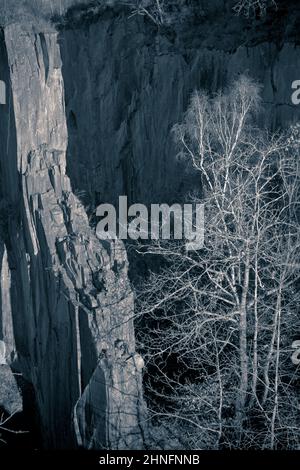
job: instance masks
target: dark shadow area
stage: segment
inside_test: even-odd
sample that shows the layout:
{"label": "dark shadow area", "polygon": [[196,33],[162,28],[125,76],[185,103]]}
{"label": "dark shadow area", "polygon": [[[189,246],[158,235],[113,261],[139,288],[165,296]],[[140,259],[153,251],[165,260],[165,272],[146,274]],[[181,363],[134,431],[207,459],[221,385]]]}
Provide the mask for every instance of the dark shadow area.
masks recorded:
{"label": "dark shadow area", "polygon": [[[22,377],[19,373],[15,373],[15,378],[23,399],[23,411],[14,415],[4,426],[10,431],[1,430],[1,437],[6,443],[0,443],[1,449],[17,449],[31,450],[41,448],[42,444],[42,437],[40,433],[39,420],[37,412],[35,393],[33,386]],[[7,418],[8,416],[4,413],[3,417]]]}

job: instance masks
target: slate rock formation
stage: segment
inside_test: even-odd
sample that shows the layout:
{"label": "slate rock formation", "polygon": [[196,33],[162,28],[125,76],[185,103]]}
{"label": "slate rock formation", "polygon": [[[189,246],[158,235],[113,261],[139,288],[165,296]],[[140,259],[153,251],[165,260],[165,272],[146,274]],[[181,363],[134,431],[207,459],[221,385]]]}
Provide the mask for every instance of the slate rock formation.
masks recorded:
{"label": "slate rock formation", "polygon": [[[64,102],[64,87],[61,72],[61,62],[56,33],[36,34],[19,24],[13,24],[6,27],[1,39],[1,65],[2,77],[9,86],[7,104],[1,108],[1,191],[2,209],[1,216],[2,256],[0,338],[6,345],[7,364],[22,373],[25,379],[32,384],[36,395],[37,410],[44,446],[50,448],[63,448],[83,445],[88,448],[130,449],[143,447],[145,408],[142,395],[141,368],[133,366],[132,358],[136,355],[133,322],[133,295],[128,281],[126,252],[120,241],[101,243],[90,227],[86,213],[81,203],[73,193],[66,171],[66,152],[68,141]],[[128,356],[120,358],[118,341],[128,344]],[[103,355],[110,358],[104,364]],[[80,421],[80,429],[73,424]]]}
{"label": "slate rock formation", "polygon": [[[86,211],[75,191],[85,191],[92,206],[101,202],[116,203],[120,195],[127,195],[130,202],[150,203],[177,202],[191,189],[200,185],[198,177],[185,169],[176,157],[177,150],[171,130],[174,124],[181,121],[193,89],[203,88],[212,94],[240,73],[247,73],[262,83],[265,114],[261,124],[273,128],[299,120],[300,109],[291,104],[291,82],[300,78],[299,27],[292,19],[298,0],[282,1],[271,21],[259,19],[249,21],[233,15],[232,8],[234,1],[166,0],[171,10],[170,21],[158,26],[148,16],[132,15],[131,0],[50,0],[0,0],[0,21],[4,4],[8,9],[0,36],[0,239],[0,339],[6,346],[0,350],[0,368],[10,381],[12,371],[20,372],[33,389],[37,417],[44,448],[74,447],[122,449],[142,448],[147,435],[146,412],[142,387],[142,358],[136,353],[133,322],[134,300],[128,277],[128,262],[122,242],[99,242],[90,226]],[[19,391],[15,387],[17,408],[21,409]],[[48,21],[52,13],[56,14],[55,26]]]}
{"label": "slate rock formation", "polygon": [[172,129],[175,124],[182,121],[182,116],[187,109],[192,92],[196,89],[204,89],[209,93],[215,93],[228,84],[240,74],[247,74],[261,84],[264,113],[258,125],[274,130],[300,119],[300,107],[292,104],[292,81],[300,79],[299,27],[297,22],[300,6],[296,1],[278,1],[278,11],[270,12],[274,16],[248,20],[233,13],[232,8],[234,1],[213,0],[191,0],[181,1],[165,0],[164,7],[172,5],[177,7],[170,17],[173,23],[157,26],[147,17],[138,15],[132,16],[130,10],[117,0],[113,9],[87,14],[86,9],[70,11],[60,29],[59,40],[63,65],[62,70],[65,87],[67,121],[69,132],[69,144],[67,154],[67,167],[69,176],[77,189],[85,190],[96,204],[104,202],[116,204],[120,195],[127,195],[129,203],[174,203],[180,201],[191,189],[199,187],[199,178],[177,158],[178,148],[175,144]]}

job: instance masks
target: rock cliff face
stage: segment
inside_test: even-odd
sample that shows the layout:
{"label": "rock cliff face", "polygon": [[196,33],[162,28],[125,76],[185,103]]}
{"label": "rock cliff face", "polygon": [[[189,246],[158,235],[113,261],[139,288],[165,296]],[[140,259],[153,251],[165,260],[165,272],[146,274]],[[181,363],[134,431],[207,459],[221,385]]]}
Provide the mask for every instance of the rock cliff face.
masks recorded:
{"label": "rock cliff face", "polygon": [[45,447],[72,447],[78,444],[90,448],[141,448],[143,444],[143,429],[144,411],[141,380],[142,359],[134,352],[133,297],[128,280],[126,254],[121,242],[101,243],[90,229],[87,216],[81,203],[74,195],[66,171],[66,149],[68,143],[60,53],[55,33],[35,34],[17,24],[6,27],[1,39],[1,77],[9,86],[6,106],[1,108],[1,234],[5,247],[1,250],[2,257],[0,333],[6,347],[6,363],[22,373],[25,379],[33,385],[42,439]]}
{"label": "rock cliff face", "polygon": [[[18,22],[6,25],[0,37],[0,77],[7,85],[6,105],[0,105],[0,264],[1,268],[0,339],[5,345],[5,357],[0,360],[0,374],[11,384],[13,379],[10,369],[21,373],[34,390],[38,424],[45,447],[65,448],[81,445],[87,448],[142,448],[145,435],[145,407],[142,394],[142,359],[135,351],[133,319],[133,296],[128,280],[126,252],[120,242],[101,243],[95,236],[82,203],[76,195],[78,190],[86,192],[87,203],[116,202],[120,195],[127,195],[130,202],[179,202],[184,194],[198,184],[197,177],[184,169],[177,159],[171,129],[175,123],[181,121],[192,91],[201,87],[213,93],[239,73],[247,73],[261,82],[266,111],[260,123],[272,128],[300,119],[300,109],[291,104],[291,82],[300,78],[299,40],[293,37],[297,24],[288,32],[277,17],[273,27],[258,22],[250,26],[232,15],[231,2],[187,0],[182,5],[197,5],[197,15],[186,10],[173,13],[171,25],[157,27],[148,17],[134,16],[119,1],[106,1],[112,7],[84,16],[78,8],[76,22],[71,14],[57,33],[41,26],[38,33]],[[64,9],[74,2],[67,0],[55,3]],[[13,406],[8,399],[8,406],[21,410],[20,396]],[[198,3],[209,5],[208,11],[202,11]],[[23,11],[21,7],[17,19],[21,22]],[[41,7],[49,6],[49,2],[43,0]]]}
{"label": "rock cliff face", "polygon": [[[148,203],[165,202],[176,202],[198,182],[195,176],[188,174],[176,159],[177,151],[171,130],[174,124],[181,121],[193,90],[203,88],[212,93],[229,83],[237,74],[246,73],[262,84],[263,107],[267,110],[261,119],[261,124],[273,129],[298,120],[300,116],[299,108],[291,103],[291,83],[299,78],[300,60],[300,51],[292,32],[287,29],[287,20],[281,19],[282,11],[273,20],[274,26],[267,21],[247,21],[235,16],[231,11],[232,2],[213,2],[185,2],[197,5],[189,18],[185,18],[182,10],[171,26],[158,27],[146,17],[130,16],[130,11],[123,8],[101,13],[96,17],[77,19],[69,15],[69,21],[61,31],[59,40],[62,54],[69,136],[67,168],[74,186],[87,191],[96,202],[115,202],[119,195],[126,194],[131,201]],[[201,7],[205,3],[207,11],[202,12]],[[291,7],[291,15],[297,6]],[[294,29],[290,20],[290,29]]]}

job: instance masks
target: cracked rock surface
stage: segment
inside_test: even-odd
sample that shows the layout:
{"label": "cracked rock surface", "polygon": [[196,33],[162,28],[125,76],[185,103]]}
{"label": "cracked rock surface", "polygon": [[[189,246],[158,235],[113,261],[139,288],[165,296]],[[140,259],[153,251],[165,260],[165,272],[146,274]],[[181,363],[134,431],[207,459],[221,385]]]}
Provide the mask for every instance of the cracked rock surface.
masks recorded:
{"label": "cracked rock surface", "polygon": [[[7,26],[1,40],[1,67],[11,84],[8,91],[9,98],[5,107],[5,118],[1,124],[1,199],[6,201],[3,213],[1,298],[1,339],[6,345],[7,365],[1,367],[17,369],[33,385],[44,447],[64,448],[82,445],[88,448],[107,448],[122,449],[142,448],[145,408],[142,395],[141,368],[134,366],[135,346],[133,319],[133,295],[128,281],[126,252],[121,242],[99,242],[91,228],[84,208],[73,192],[66,171],[66,152],[68,141],[64,102],[64,86],[61,71],[61,62],[56,33],[35,34],[27,31],[19,24]],[[120,354],[119,342],[126,344],[125,350]]]}

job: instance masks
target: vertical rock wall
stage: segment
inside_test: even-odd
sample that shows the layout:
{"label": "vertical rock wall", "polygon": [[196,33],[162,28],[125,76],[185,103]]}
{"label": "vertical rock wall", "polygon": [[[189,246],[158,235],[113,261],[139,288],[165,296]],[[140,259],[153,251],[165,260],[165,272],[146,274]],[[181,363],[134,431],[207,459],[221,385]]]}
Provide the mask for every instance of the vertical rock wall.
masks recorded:
{"label": "vertical rock wall", "polygon": [[[300,119],[300,108],[291,104],[292,81],[299,79],[300,58],[299,47],[292,42],[282,43],[282,38],[270,34],[270,25],[256,25],[261,30],[252,31],[247,23],[248,35],[241,32],[241,18],[236,17],[230,8],[226,15],[224,2],[223,7],[208,19],[194,18],[194,22],[185,20],[183,13],[171,27],[158,28],[147,17],[131,16],[127,10],[104,13],[96,18],[72,24],[60,33],[60,43],[63,65],[62,69],[65,85],[69,139],[67,166],[74,187],[86,190],[97,202],[116,202],[119,195],[126,194],[131,202],[157,203],[166,202],[178,202],[192,189],[200,185],[197,176],[186,171],[186,165],[176,159],[177,151],[171,127],[182,120],[193,91],[200,88],[215,93],[239,74],[248,74],[262,85],[263,106],[266,111],[261,120],[261,125],[274,129]],[[250,40],[251,34],[255,36],[256,42]],[[211,2],[203,2],[210,6]]]}
{"label": "vertical rock wall", "polygon": [[68,140],[64,103],[64,86],[61,71],[61,60],[56,33],[38,34],[30,32],[19,24],[7,26],[1,40],[1,74],[9,85],[7,105],[2,110],[0,131],[1,141],[1,167],[2,236],[5,245],[3,249],[1,287],[2,296],[1,339],[7,344],[8,362],[12,368],[19,370],[34,387],[41,432],[45,447],[65,448],[80,445],[90,448],[141,448],[143,444],[144,408],[141,379],[142,360],[134,351],[133,298],[127,276],[127,259],[122,244],[118,242],[101,243],[90,229],[87,216],[82,205],[72,192],[69,179],[66,175],[66,152]]}

